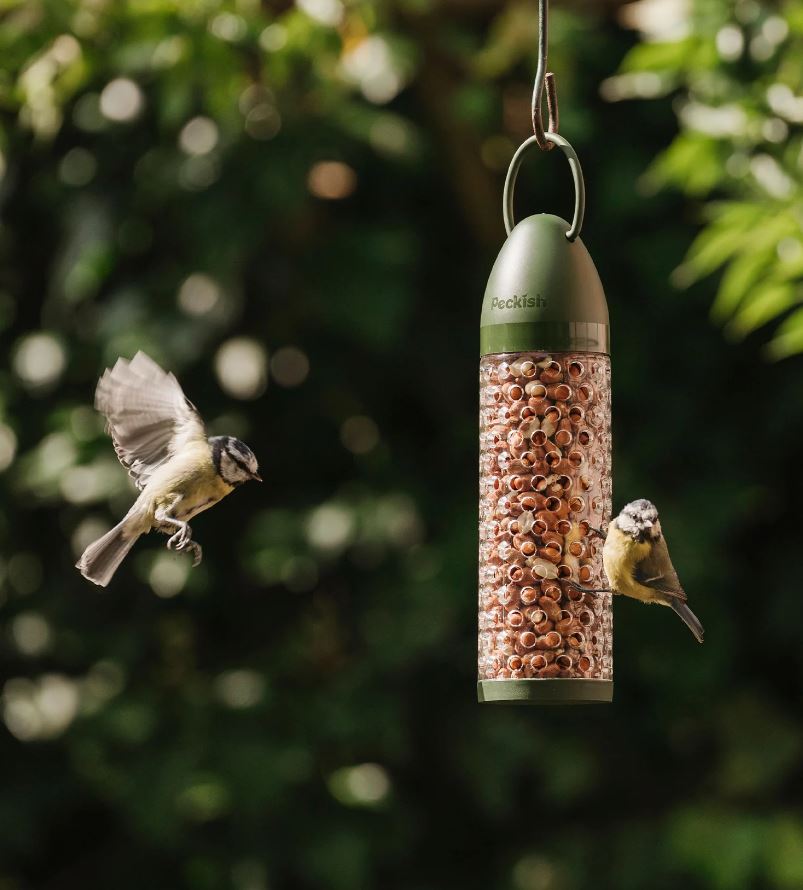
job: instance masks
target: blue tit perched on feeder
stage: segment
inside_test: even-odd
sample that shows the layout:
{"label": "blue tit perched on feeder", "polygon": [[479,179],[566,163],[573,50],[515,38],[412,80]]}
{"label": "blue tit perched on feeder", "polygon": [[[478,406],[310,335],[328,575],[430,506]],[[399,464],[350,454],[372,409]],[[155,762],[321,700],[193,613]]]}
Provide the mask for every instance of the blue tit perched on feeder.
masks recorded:
{"label": "blue tit perched on feeder", "polygon": [[644,602],[668,606],[682,619],[699,643],[703,642],[704,630],[700,621],[687,605],[687,599],[671,560],[661,526],[657,509],[648,500],[640,499],[626,505],[609,527],[605,540],[603,555],[605,570],[613,592]]}

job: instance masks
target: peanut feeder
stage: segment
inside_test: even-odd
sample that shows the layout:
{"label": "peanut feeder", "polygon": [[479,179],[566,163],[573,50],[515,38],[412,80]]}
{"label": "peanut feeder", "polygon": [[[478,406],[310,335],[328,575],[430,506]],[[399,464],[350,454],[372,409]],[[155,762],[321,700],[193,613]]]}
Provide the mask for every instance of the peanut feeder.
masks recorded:
{"label": "peanut feeder", "polygon": [[[604,586],[601,529],[611,516],[611,466],[609,320],[605,296],[596,268],[579,236],[584,210],[584,187],[578,158],[568,142],[554,132],[537,132],[514,155],[505,185],[504,214],[508,237],[493,267],[484,297],[481,320],[478,698],[482,702],[551,703],[609,702],[613,698],[611,594],[587,592]],[[572,225],[549,213],[531,216],[513,225],[513,190],[524,153],[535,144],[558,146],[568,158],[575,184],[575,211]]]}

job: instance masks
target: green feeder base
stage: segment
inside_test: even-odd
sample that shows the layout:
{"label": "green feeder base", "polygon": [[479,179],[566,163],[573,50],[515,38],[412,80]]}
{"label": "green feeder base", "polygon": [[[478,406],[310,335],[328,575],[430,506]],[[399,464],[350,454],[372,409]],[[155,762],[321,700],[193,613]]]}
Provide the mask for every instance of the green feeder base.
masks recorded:
{"label": "green feeder base", "polygon": [[483,703],[503,703],[524,705],[609,703],[613,698],[613,680],[567,679],[511,679],[509,680],[480,680],[477,685],[478,702]]}

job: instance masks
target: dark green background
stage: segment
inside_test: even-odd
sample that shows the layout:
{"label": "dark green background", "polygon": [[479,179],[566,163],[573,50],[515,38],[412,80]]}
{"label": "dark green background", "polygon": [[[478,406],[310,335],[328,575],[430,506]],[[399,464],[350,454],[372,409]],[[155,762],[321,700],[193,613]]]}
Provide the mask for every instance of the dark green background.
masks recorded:
{"label": "dark green background", "polygon": [[[768,363],[763,330],[736,344],[708,319],[716,279],[679,292],[669,281],[705,220],[704,204],[737,186],[693,179],[700,166],[688,162],[690,191],[645,189],[644,173],[678,133],[675,112],[694,90],[680,73],[658,99],[605,103],[598,91],[641,37],[622,26],[615,3],[553,3],[552,64],[558,75],[563,128],[585,166],[589,204],[583,236],[606,286],[612,325],[615,505],[646,495],[658,505],[678,571],[708,634],[702,648],[668,611],[615,603],[615,703],[553,711],[476,705],[477,324],[486,278],[503,239],[501,191],[505,165],[526,135],[535,37],[532,5],[484,0],[353,2],[334,28],[284,3],[167,2],[98,5],[41,1],[5,4],[0,15],[0,353],[0,423],[16,437],[16,458],[0,476],[1,664],[5,726],[0,730],[0,890],[114,887],[124,890],[308,890],[545,890],[803,887],[800,522],[803,365],[799,357]],[[140,347],[174,371],[216,431],[241,434],[259,456],[266,485],[246,487],[193,523],[206,560],[166,597],[150,587],[164,541],[144,539],[106,592],[86,584],[73,567],[88,519],[107,524],[122,514],[133,496],[90,407],[96,378],[106,365]],[[291,344],[309,356],[309,377],[290,389],[272,378],[259,398],[240,401],[222,389],[214,366],[218,348],[232,337],[253,337],[269,355]],[[525,163],[518,191],[518,212],[571,212],[571,179],[562,155],[533,153]],[[379,105],[343,78],[342,55],[370,37],[379,69],[392,63],[401,89]],[[136,119],[114,123],[97,112],[98,94],[117,76],[138,83],[144,102]],[[225,295],[221,310],[190,317],[175,301],[183,280],[195,272],[213,276]],[[343,200],[321,200],[307,188],[310,167],[331,159],[350,165],[357,185]],[[47,386],[31,385],[20,357],[41,330],[65,365]],[[218,145],[191,163],[177,141],[186,122],[199,114],[217,122]],[[699,0],[697,40],[709,51],[733,4]],[[722,136],[706,156],[718,171],[733,151],[776,152],[792,171],[797,162],[782,144],[767,148]],[[372,419],[380,439],[365,455],[344,448],[340,428],[355,415]],[[254,138],[244,129],[243,90],[255,86],[270,138]],[[743,28],[782,13],[799,28],[800,3],[765,3]],[[750,65],[720,66],[713,54],[712,73],[746,85],[758,77]],[[762,63],[763,84],[779,75],[774,57]]]}

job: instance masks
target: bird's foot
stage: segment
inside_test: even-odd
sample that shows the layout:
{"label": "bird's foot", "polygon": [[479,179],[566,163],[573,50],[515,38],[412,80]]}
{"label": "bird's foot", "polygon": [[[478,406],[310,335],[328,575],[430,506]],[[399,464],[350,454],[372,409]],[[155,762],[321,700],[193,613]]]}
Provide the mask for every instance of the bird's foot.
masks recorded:
{"label": "bird's foot", "polygon": [[596,594],[613,593],[614,591],[608,588],[596,589],[586,588],[574,582],[570,581],[568,583],[575,589],[583,593],[590,594]]}
{"label": "bird's foot", "polygon": [[193,556],[193,568],[197,567],[202,562],[202,549],[201,545],[194,541],[190,540],[183,549],[189,551]]}
{"label": "bird's foot", "polygon": [[192,543],[191,538],[192,533],[189,525],[185,523],[177,532],[170,537],[167,543],[167,548],[171,550],[181,551],[185,549]]}

